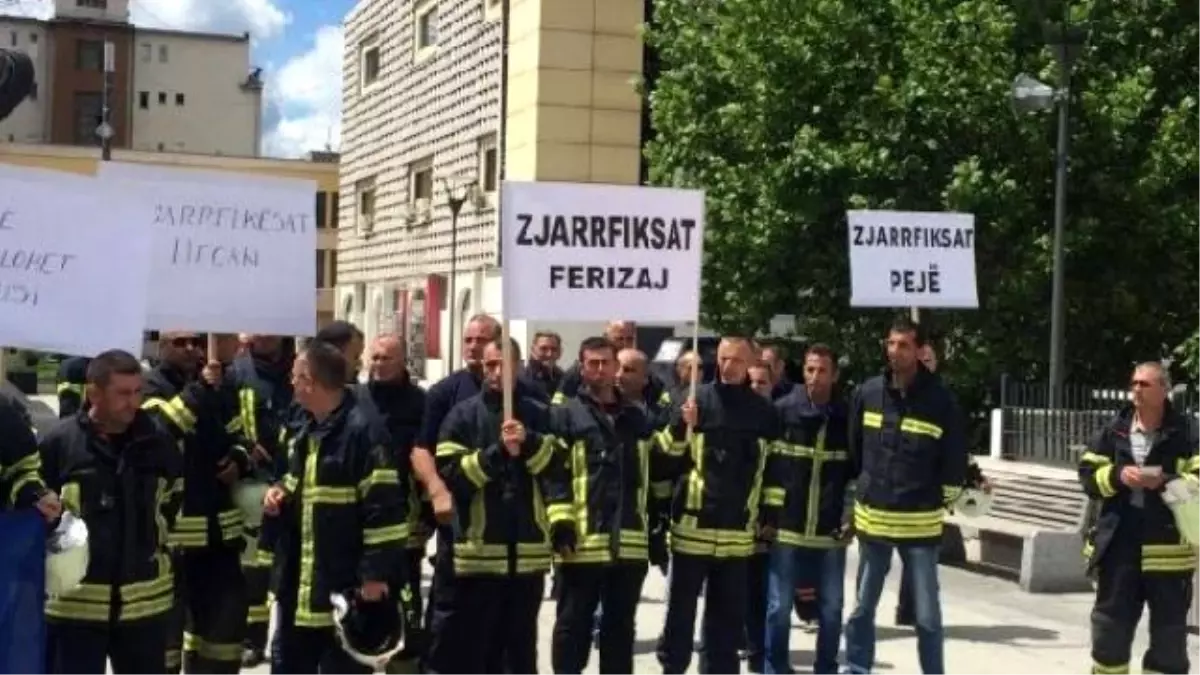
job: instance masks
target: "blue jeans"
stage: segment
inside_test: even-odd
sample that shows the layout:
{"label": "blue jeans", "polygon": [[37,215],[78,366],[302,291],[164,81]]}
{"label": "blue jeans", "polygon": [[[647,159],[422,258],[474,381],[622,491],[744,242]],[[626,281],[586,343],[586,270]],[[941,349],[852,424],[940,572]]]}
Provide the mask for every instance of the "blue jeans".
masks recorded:
{"label": "blue jeans", "polygon": [[806,548],[775,544],[770,551],[764,643],[764,674],[792,673],[789,644],[795,591],[799,581],[806,581],[817,590],[818,610],[818,629],[813,673],[837,673],[837,659],[841,637],[846,559],[846,549],[842,547],[831,549]]}
{"label": "blue jeans", "polygon": [[918,657],[924,674],[944,674],[943,630],[939,596],[938,567],[939,547],[935,545],[907,546],[896,546],[886,543],[859,539],[859,557],[857,604],[846,624],[846,658],[849,671],[855,673],[870,673],[874,663],[876,635],[875,627],[876,611],[891,563],[893,549],[898,552],[906,572],[911,574],[918,644]]}

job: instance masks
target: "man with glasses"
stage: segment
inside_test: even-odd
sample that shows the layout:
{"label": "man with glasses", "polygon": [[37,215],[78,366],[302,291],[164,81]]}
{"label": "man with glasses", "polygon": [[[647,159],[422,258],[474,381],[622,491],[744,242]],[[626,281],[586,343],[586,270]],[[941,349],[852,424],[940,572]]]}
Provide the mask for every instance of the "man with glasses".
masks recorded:
{"label": "man with glasses", "polygon": [[1131,402],[1114,417],[1079,458],[1079,480],[1088,496],[1101,502],[1099,518],[1087,537],[1086,551],[1090,571],[1097,572],[1097,589],[1092,615],[1092,673],[1129,673],[1132,643],[1144,606],[1149,610],[1149,646],[1141,661],[1141,672],[1190,673],[1187,619],[1192,597],[1197,555],[1192,544],[1183,539],[1173,514],[1164,499],[1164,492],[1174,481],[1184,481],[1193,495],[1200,478],[1200,461],[1195,424],[1169,402],[1170,380],[1162,365],[1153,361],[1137,365],[1131,379]]}

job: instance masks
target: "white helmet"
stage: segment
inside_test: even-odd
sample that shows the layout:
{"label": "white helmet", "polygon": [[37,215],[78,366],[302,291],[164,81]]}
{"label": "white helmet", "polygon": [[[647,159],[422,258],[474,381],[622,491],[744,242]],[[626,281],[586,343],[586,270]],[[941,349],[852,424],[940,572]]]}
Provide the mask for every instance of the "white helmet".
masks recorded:
{"label": "white helmet", "polygon": [[395,602],[387,598],[377,602],[363,602],[350,590],[349,594],[331,593],[330,598],[337,639],[342,650],[357,662],[376,671],[383,670],[387,663],[404,650],[406,644],[403,614]]}
{"label": "white helmet", "polygon": [[88,529],[83,519],[69,512],[64,512],[58,525],[47,539],[47,547],[45,583],[47,596],[56,597],[65,594],[78,587],[82,582],[86,574],[89,562]]}
{"label": "white helmet", "polygon": [[993,495],[979,488],[969,487],[964,489],[953,505],[954,512],[965,517],[973,518],[987,515],[990,511]]}
{"label": "white helmet", "polygon": [[243,562],[252,563],[256,560],[257,556],[259,537],[263,519],[263,502],[269,487],[266,483],[252,480],[243,480],[232,486],[231,492],[232,500],[243,516],[243,535],[245,544],[243,549],[241,558]]}

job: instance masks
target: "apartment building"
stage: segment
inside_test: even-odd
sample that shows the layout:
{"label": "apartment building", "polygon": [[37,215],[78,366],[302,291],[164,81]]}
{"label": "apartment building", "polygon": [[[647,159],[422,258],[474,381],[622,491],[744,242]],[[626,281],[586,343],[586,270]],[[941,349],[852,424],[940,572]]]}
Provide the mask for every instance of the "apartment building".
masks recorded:
{"label": "apartment building", "polygon": [[[234,173],[314,180],[318,186],[314,197],[315,220],[317,229],[316,270],[317,323],[319,328],[334,319],[334,290],[338,281],[338,256],[336,242],[339,220],[339,159],[336,153],[313,153],[308,160],[291,160],[237,157],[227,157],[167,152],[149,152],[117,149],[113,153],[113,160],[159,166],[225,171]],[[44,144],[0,144],[0,164],[32,167],[94,176],[100,161],[96,152],[89,148]]]}
{"label": "apartment building", "polygon": [[249,35],[225,35],[139,28],[129,22],[129,0],[54,0],[54,16],[46,21],[0,16],[0,45],[26,52],[34,58],[37,75],[37,91],[0,124],[0,142],[69,144],[99,146],[98,130],[107,101],[113,147],[139,150],[189,152],[219,155],[258,156],[261,138],[262,81],[250,65]]}
{"label": "apartment building", "polygon": [[[638,184],[642,173],[643,100],[635,86],[644,69],[640,31],[646,0],[362,0],[346,16],[343,97],[340,256],[337,314],[363,325],[369,337],[392,329],[408,337],[411,360],[418,376],[434,380],[457,365],[458,342],[466,319],[480,311],[502,316],[498,251],[498,188],[500,179]],[[597,332],[600,325],[556,325],[511,321],[511,334],[524,343],[536,330],[551,329],[563,334],[568,354],[582,337]],[[454,224],[449,197],[469,197]],[[503,152],[499,152],[502,87],[506,91]],[[507,22],[508,66],[502,64],[501,42]]]}

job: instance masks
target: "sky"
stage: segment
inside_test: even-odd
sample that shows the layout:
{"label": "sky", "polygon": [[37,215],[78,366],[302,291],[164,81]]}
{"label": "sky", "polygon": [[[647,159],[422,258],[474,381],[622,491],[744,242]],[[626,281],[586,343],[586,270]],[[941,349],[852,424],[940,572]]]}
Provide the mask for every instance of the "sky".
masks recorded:
{"label": "sky", "polygon": [[[230,33],[250,32],[252,39],[251,67],[262,67],[265,84],[263,153],[268,156],[299,157],[311,150],[324,149],[328,143],[335,150],[339,148],[341,113],[342,19],[354,4],[354,0],[129,0],[131,19],[135,25],[172,29]],[[0,0],[0,14],[46,17],[52,14],[53,0]]]}

